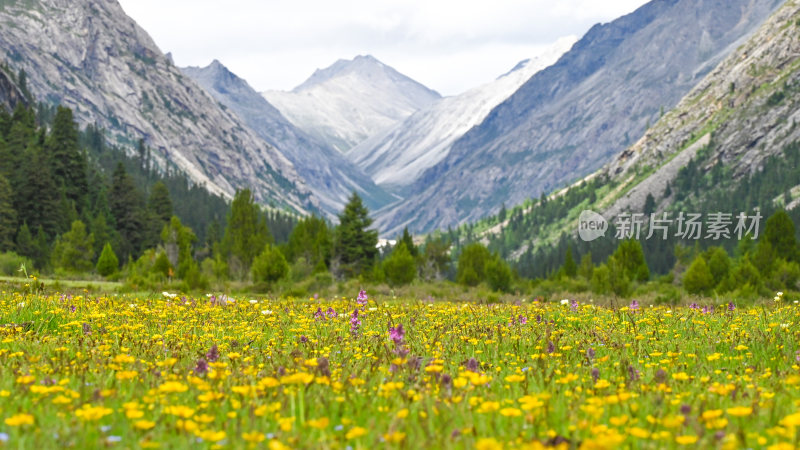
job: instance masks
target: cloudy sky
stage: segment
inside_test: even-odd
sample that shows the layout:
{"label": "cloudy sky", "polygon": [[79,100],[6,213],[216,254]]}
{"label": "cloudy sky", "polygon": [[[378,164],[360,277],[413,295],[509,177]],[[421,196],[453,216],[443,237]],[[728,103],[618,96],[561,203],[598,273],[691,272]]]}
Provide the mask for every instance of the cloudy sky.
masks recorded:
{"label": "cloudy sky", "polygon": [[124,10],[149,33],[164,52],[172,52],[177,65],[205,66],[214,59],[218,59],[260,91],[271,89],[289,90],[302,82],[317,68],[327,67],[338,59],[349,59],[360,54],[370,54],[405,74],[445,95],[452,95],[494,79],[514,66],[518,61],[535,55],[560,37],[571,35],[582,36],[594,23],[607,22],[632,11],[647,1],[641,0],[343,0],[338,1],[322,0],[120,0]]}

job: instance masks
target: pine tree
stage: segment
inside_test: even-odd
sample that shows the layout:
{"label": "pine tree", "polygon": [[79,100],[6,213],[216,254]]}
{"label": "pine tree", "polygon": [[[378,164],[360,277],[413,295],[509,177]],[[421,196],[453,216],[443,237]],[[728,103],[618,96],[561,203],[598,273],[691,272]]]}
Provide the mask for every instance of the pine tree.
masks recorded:
{"label": "pine tree", "polygon": [[173,215],[173,206],[168,188],[162,181],[157,181],[152,187],[148,203],[148,207],[155,217],[163,224],[167,224]]}
{"label": "pine tree", "polygon": [[458,259],[457,274],[457,279],[458,283],[469,286],[476,286],[485,279],[486,275],[485,271],[486,265],[492,256],[488,249],[479,243],[472,243],[464,247]]}
{"label": "pine tree", "polygon": [[339,218],[340,222],[335,232],[335,255],[343,273],[348,276],[356,275],[367,272],[372,266],[378,251],[376,247],[379,233],[375,230],[367,230],[372,223],[367,209],[358,195],[354,191]]}
{"label": "pine tree", "polygon": [[52,131],[46,142],[45,148],[49,154],[52,167],[53,177],[58,188],[62,189],[69,201],[73,202],[80,213],[87,207],[88,180],[86,154],[79,148],[79,133],[71,109],[59,106],[54,119]]}
{"label": "pine tree", "polygon": [[47,237],[55,237],[61,229],[62,218],[64,213],[59,192],[54,182],[49,161],[45,152],[39,145],[33,145],[26,150],[18,176],[14,194],[14,207],[18,214],[18,220],[27,224],[32,229],[42,228]]}
{"label": "pine tree", "polygon": [[564,273],[567,277],[574,278],[577,273],[577,266],[574,259],[571,246],[568,246],[565,258],[565,261],[562,267]]}
{"label": "pine tree", "polygon": [[106,242],[101,253],[96,265],[96,269],[99,274],[104,277],[107,277],[115,273],[119,268],[119,261],[110,243]]}
{"label": "pine tree", "polygon": [[10,184],[6,178],[0,174],[0,252],[4,252],[13,250],[15,245],[14,240],[17,231],[17,214],[13,207],[12,191]]}
{"label": "pine tree", "polygon": [[78,219],[72,223],[70,231],[60,236],[57,240],[54,247],[52,255],[53,266],[71,272],[78,273],[90,271],[93,267],[92,263],[94,259],[94,237],[87,232],[85,224]]}
{"label": "pine tree", "polygon": [[411,254],[406,246],[405,242],[401,240],[393,250],[390,256],[383,262],[382,266],[385,277],[390,286],[400,286],[408,284],[412,282],[416,276],[417,271],[415,259]]}
{"label": "pine tree", "polygon": [[785,259],[788,261],[798,261],[798,245],[795,233],[795,225],[785,210],[782,209],[777,211],[767,219],[764,230],[764,240],[771,245],[777,257]]}
{"label": "pine tree", "polygon": [[304,258],[312,267],[322,266],[327,267],[330,261],[332,246],[332,241],[331,232],[326,222],[321,218],[312,215],[298,222],[292,231],[289,237],[287,247],[287,257],[293,262],[300,258]]}
{"label": "pine tree", "polygon": [[230,269],[242,278],[247,274],[256,255],[260,254],[266,245],[272,242],[272,237],[258,206],[255,202],[252,193],[248,188],[237,192],[232,203],[222,244],[223,252],[228,256]]}
{"label": "pine tree", "polygon": [[405,244],[406,248],[412,257],[417,258],[419,254],[419,252],[413,241],[413,239],[408,231],[408,227],[405,227],[400,241]]}
{"label": "pine tree", "polygon": [[702,256],[698,256],[691,265],[683,277],[683,285],[689,294],[708,294],[714,286],[714,278],[705,260]]}
{"label": "pine tree", "polygon": [[186,276],[194,261],[192,255],[192,246],[197,239],[196,236],[190,228],[183,226],[179,218],[173,215],[168,225],[165,225],[161,233],[161,237],[166,253],[171,265],[178,268],[177,274],[180,279]]}
{"label": "pine tree", "polygon": [[115,228],[120,237],[120,245],[118,250],[122,259],[126,261],[130,257],[136,256],[142,249],[146,234],[144,219],[144,204],[142,195],[131,177],[127,173],[122,163],[118,164],[112,176],[112,182],[109,194],[109,209],[115,221]]}

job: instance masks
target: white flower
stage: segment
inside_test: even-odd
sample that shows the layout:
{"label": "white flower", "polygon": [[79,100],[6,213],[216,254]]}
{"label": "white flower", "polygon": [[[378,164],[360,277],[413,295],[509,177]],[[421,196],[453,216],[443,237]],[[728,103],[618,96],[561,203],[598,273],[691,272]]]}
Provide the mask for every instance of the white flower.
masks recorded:
{"label": "white flower", "polygon": [[268,315],[272,314],[272,312],[274,311],[266,309],[268,310],[262,310],[261,313],[263,315]]}
{"label": "white flower", "polygon": [[166,291],[162,292],[162,295],[167,298],[172,299],[176,297],[178,295],[176,294],[172,294]]}
{"label": "white flower", "polygon": [[778,296],[782,296],[784,295],[782,291],[778,291],[776,295]]}
{"label": "white flower", "polygon": [[791,325],[787,323],[784,323],[780,324],[780,326],[781,329],[785,329],[787,328]]}
{"label": "white flower", "polygon": [[18,308],[19,307],[21,308],[25,306],[25,302],[22,302],[18,304]]}
{"label": "white flower", "polygon": [[562,299],[560,302],[561,305],[568,305],[569,303],[569,299]]}
{"label": "white flower", "polygon": [[250,302],[248,303],[253,304],[258,304],[258,301],[254,299],[252,299],[248,301]]}

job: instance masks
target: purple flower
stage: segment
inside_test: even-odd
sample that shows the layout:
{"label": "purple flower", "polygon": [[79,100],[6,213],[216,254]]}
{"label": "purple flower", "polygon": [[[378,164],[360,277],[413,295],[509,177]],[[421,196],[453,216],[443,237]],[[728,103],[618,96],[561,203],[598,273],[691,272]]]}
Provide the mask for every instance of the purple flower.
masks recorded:
{"label": "purple flower", "polygon": [[84,322],[82,325],[82,331],[84,335],[91,335],[91,326],[87,323]]}
{"label": "purple flower", "polygon": [[689,306],[690,309],[696,309],[694,310],[700,309],[698,305],[699,304],[692,302]]}
{"label": "purple flower", "polygon": [[206,355],[206,357],[210,362],[214,362],[218,360],[220,355],[219,352],[218,347],[215,343],[209,350]]}
{"label": "purple flower", "polygon": [[528,321],[527,317],[520,315],[519,314],[518,321],[520,325],[526,325]]}
{"label": "purple flower", "polygon": [[637,300],[633,299],[629,307],[629,309],[635,311],[639,310],[640,306]]}
{"label": "purple flower", "polygon": [[194,369],[195,374],[200,375],[204,375],[208,370],[208,364],[206,360],[202,358],[201,358],[197,361],[196,366]]}
{"label": "purple flower", "polygon": [[331,307],[330,306],[326,312],[326,316],[329,318],[333,318],[337,317],[337,312],[336,314],[335,310]]}
{"label": "purple flower", "polygon": [[704,306],[702,312],[704,314],[713,314],[714,311],[714,307],[712,306]]}
{"label": "purple flower", "polygon": [[556,348],[553,342],[551,341],[548,342],[547,353],[549,354],[554,353]]}
{"label": "purple flower", "polygon": [[600,373],[598,368],[593,368],[591,372],[591,375],[593,382],[597,382],[597,381],[599,378],[599,373]]}
{"label": "purple flower", "polygon": [[352,334],[357,334],[360,326],[361,322],[358,318],[358,311],[356,308],[351,315],[350,321],[351,331]]}
{"label": "purple flower", "polygon": [[680,408],[680,412],[684,415],[689,415],[691,411],[691,406],[687,404],[683,404]]}
{"label": "purple flower", "polygon": [[628,366],[628,371],[629,379],[632,381],[638,381],[640,377],[639,373],[640,372],[631,365]]}
{"label": "purple flower", "polygon": [[537,324],[538,324],[542,323],[542,316],[537,314],[536,319]]}
{"label": "purple flower", "polygon": [[800,362],[800,350],[796,351],[796,360],[799,364]]}
{"label": "purple flower", "polygon": [[590,360],[594,359],[596,354],[594,349],[590,347],[590,348],[587,349],[587,356]]}
{"label": "purple flower", "polygon": [[466,363],[466,369],[469,371],[474,372],[478,372],[478,371],[480,367],[480,364],[474,357],[469,359]]}
{"label": "purple flower", "polygon": [[734,311],[736,308],[733,302],[729,302],[728,307],[727,306],[728,311]]}
{"label": "purple flower", "polygon": [[570,305],[572,310],[575,311],[577,311],[578,307],[578,301],[573,299]]}
{"label": "purple flower", "polygon": [[321,309],[322,308],[318,308],[316,312],[314,314],[314,318],[317,320],[321,320],[325,318],[325,316]]}
{"label": "purple flower", "polygon": [[304,335],[301,335],[299,339],[299,342],[302,344],[304,344],[308,342],[308,338]]}
{"label": "purple flower", "polygon": [[357,301],[358,305],[362,307],[366,305],[368,301],[368,297],[365,290],[360,290],[359,295],[358,293]]}
{"label": "purple flower", "polygon": [[402,324],[399,324],[395,327],[389,327],[389,333],[390,337],[396,346],[402,345],[404,339],[405,331],[403,328]]}

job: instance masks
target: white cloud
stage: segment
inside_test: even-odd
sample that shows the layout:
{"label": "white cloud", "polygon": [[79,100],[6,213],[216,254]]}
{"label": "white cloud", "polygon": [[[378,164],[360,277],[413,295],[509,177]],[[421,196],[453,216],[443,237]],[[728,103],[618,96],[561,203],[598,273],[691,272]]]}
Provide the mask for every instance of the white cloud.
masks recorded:
{"label": "white cloud", "polygon": [[120,0],[124,10],[148,31],[164,52],[171,51],[178,65],[206,65],[216,57],[258,90],[291,88],[299,84],[317,68],[325,67],[340,58],[350,58],[359,54],[370,54],[443,94],[454,94],[491,80],[514,66],[518,61],[535,55],[538,50],[567,34],[582,35],[595,22],[605,22],[632,11],[646,1],[640,0],[499,0],[492,2],[481,0],[343,0],[337,2],[314,0],[277,1],[235,0]]}

